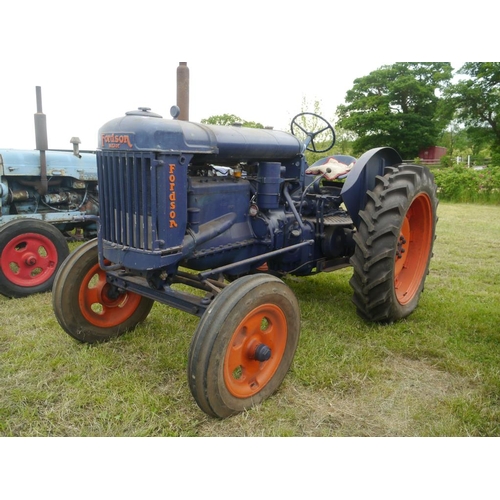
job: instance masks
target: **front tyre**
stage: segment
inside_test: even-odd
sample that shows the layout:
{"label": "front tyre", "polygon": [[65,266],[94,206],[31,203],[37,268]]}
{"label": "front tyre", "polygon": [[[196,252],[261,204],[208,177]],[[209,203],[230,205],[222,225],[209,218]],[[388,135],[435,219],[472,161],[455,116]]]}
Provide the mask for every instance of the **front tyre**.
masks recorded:
{"label": "front tyre", "polygon": [[290,368],[298,344],[300,328],[300,310],[295,296],[289,287],[279,279],[270,275],[259,274],[245,276],[230,284],[217,296],[201,318],[190,347],[188,366],[188,382],[193,396],[200,408],[209,415],[224,418],[243,411],[262,402],[276,391]]}
{"label": "front tyre", "polygon": [[52,293],[54,313],[61,327],[72,337],[82,342],[91,343],[106,341],[122,334],[132,329],[147,317],[154,303],[153,300],[134,293],[118,289],[106,281],[106,274],[99,266],[98,257],[97,238],[85,243],[77,248],[62,264],[55,278]]}
{"label": "front tyre", "polygon": [[353,300],[359,315],[366,320],[378,322],[392,322],[407,317],[417,306],[429,268],[434,240],[437,220],[437,206],[436,187],[433,176],[426,167],[417,165],[401,165],[386,168],[383,177],[377,177],[375,188],[367,193],[367,200],[364,209],[360,211],[360,221],[358,230],[354,237],[356,245],[355,252],[351,260],[354,270],[350,283],[354,291]]}

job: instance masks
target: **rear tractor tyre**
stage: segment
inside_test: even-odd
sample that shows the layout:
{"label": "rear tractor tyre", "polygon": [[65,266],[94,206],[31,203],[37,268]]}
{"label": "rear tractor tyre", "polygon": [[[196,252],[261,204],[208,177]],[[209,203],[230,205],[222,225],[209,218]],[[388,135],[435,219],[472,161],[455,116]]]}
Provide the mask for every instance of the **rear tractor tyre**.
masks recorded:
{"label": "rear tractor tyre", "polygon": [[377,177],[375,188],[367,193],[367,199],[364,209],[360,211],[360,222],[358,230],[354,237],[356,247],[351,262],[354,272],[350,282],[354,292],[353,301],[360,316],[369,321],[389,323],[405,318],[414,311],[417,306],[429,268],[435,236],[438,203],[433,175],[426,167],[417,165],[400,165],[386,168],[383,177]]}
{"label": "rear tractor tyre", "polygon": [[49,291],[52,287],[56,273],[64,259],[70,254],[68,244],[64,236],[59,230],[49,223],[42,221],[30,219],[13,220],[0,228],[0,293],[11,298],[21,298],[37,293],[43,293]]}
{"label": "rear tractor tyre", "polygon": [[61,266],[55,278],[52,297],[54,313],[61,327],[72,337],[82,342],[91,343],[106,341],[116,337],[132,329],[147,317],[154,303],[153,300],[134,293],[118,289],[107,282],[105,272],[100,267],[98,260],[97,238],[85,243],[72,252]]}
{"label": "rear tractor tyre", "polygon": [[192,395],[201,409],[210,416],[225,418],[261,403],[278,389],[290,367],[298,344],[300,328],[300,312],[297,300],[290,288],[278,278],[270,275],[258,274],[241,277],[225,288],[214,300],[202,317],[191,343],[188,364],[188,381]]}

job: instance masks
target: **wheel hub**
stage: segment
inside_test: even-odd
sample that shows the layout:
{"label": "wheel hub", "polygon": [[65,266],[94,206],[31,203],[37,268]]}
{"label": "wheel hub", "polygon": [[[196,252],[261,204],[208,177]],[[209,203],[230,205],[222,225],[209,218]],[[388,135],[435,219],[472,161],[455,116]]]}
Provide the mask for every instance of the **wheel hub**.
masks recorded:
{"label": "wheel hub", "polygon": [[271,350],[267,345],[263,344],[259,344],[255,350],[254,359],[258,361],[263,362],[267,361],[271,358],[271,354],[272,354]]}
{"label": "wheel hub", "polygon": [[37,260],[36,256],[32,253],[28,253],[24,255],[23,258],[24,261],[27,266],[32,266],[36,265],[37,261]]}
{"label": "wheel hub", "polygon": [[123,294],[123,292],[119,290],[117,286],[106,284],[104,287],[103,292],[103,296],[111,301],[115,301],[120,298]]}

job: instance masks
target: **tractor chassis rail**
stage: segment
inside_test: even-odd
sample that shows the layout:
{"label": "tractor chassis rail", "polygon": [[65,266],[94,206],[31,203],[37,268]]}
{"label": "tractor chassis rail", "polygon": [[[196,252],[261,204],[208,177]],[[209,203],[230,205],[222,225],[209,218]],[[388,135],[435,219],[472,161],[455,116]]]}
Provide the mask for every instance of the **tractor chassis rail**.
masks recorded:
{"label": "tractor chassis rail", "polygon": [[[315,240],[308,240],[297,244],[239,262],[200,273],[197,276],[193,274],[179,271],[169,279],[169,282],[160,289],[152,288],[144,277],[129,274],[125,271],[106,269],[106,278],[108,283],[123,291],[133,292],[188,313],[199,317],[203,315],[213,299],[227,284],[211,277],[219,277],[225,272],[239,265],[260,260],[264,257],[270,258],[288,251],[291,251],[304,246],[313,244]],[[204,298],[170,287],[174,284],[183,284],[207,292]]]}
{"label": "tractor chassis rail", "polygon": [[273,251],[254,257],[239,261],[237,263],[229,264],[224,266],[209,270],[199,273],[200,278],[205,279],[209,277],[217,276],[218,274],[226,272],[239,266],[253,263],[263,259],[268,259],[285,253],[291,251],[295,250],[301,247],[314,244],[314,240],[307,240],[300,243],[283,248]]}
{"label": "tractor chassis rail", "polygon": [[[209,292],[209,286],[203,287],[201,282],[196,282],[196,279],[191,280],[185,277],[174,281],[177,283],[183,283],[201,289],[207,289],[207,296],[201,297],[179,290],[173,289],[170,285],[166,285],[161,289],[155,289],[150,286],[145,278],[137,276],[125,275],[121,275],[121,271],[107,271],[107,282],[121,290],[136,293],[140,295],[157,301],[196,316],[201,317],[209,305],[214,294]],[[217,286],[213,286],[213,291],[216,291]],[[222,287],[224,283],[218,283]]]}

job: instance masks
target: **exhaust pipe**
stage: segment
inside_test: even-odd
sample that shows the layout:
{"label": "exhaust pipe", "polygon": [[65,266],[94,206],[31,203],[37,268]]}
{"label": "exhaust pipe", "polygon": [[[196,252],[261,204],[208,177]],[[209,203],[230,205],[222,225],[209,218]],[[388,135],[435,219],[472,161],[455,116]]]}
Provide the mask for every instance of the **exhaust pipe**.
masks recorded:
{"label": "exhaust pipe", "polygon": [[45,195],[48,191],[48,189],[46,155],[46,150],[48,150],[48,140],[47,133],[46,116],[42,111],[41,87],[37,86],[36,89],[37,113],[34,115],[36,147],[40,152],[41,182],[40,190],[39,191],[41,195]]}
{"label": "exhaust pipe", "polygon": [[189,121],[189,69],[186,62],[180,62],[177,71],[177,105],[180,110],[178,117],[179,120]]}

